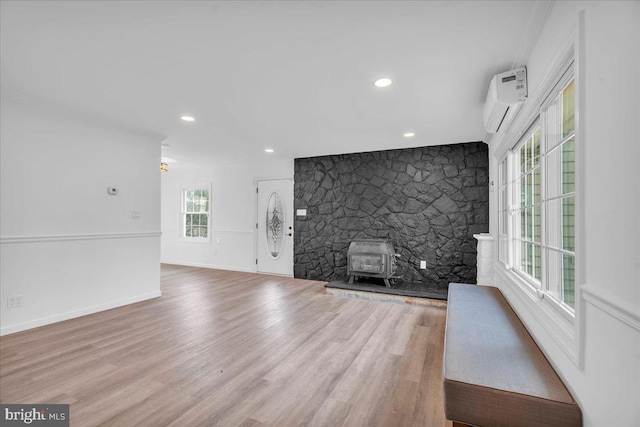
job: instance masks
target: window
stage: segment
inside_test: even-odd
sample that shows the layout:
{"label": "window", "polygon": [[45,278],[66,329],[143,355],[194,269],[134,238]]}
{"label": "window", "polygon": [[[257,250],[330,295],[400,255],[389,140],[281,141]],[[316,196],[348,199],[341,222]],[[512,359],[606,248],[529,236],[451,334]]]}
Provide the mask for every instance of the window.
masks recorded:
{"label": "window", "polygon": [[569,315],[573,315],[575,308],[575,205],[576,165],[575,152],[577,144],[575,128],[576,115],[573,64],[568,69],[543,103],[534,121],[518,142],[499,163],[499,204],[499,259],[532,287],[548,296]]}
{"label": "window", "polygon": [[514,229],[513,237],[514,243],[514,268],[518,271],[533,279],[538,286],[542,277],[541,254],[542,250],[541,221],[541,148],[540,128],[536,124],[530,132],[526,133],[522,141],[515,152],[515,165],[516,169],[511,187],[514,193],[513,219]]}
{"label": "window", "polygon": [[543,111],[546,119],[547,134],[546,143],[546,178],[545,204],[548,223],[546,230],[546,240],[548,265],[547,272],[548,290],[555,298],[575,310],[575,152],[576,146],[575,123],[575,104],[574,81],[572,77],[553,98]]}
{"label": "window", "polygon": [[193,241],[209,242],[210,217],[210,191],[208,185],[183,188],[182,193],[181,237],[182,240]]}

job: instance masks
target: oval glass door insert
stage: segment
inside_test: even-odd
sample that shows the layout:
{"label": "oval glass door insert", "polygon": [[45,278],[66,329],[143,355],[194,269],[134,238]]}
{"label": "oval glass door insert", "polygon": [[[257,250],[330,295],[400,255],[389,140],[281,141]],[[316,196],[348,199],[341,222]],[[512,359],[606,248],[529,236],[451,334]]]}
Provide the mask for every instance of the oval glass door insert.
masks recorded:
{"label": "oval glass door insert", "polygon": [[273,191],[269,197],[266,206],[266,236],[268,252],[274,259],[278,258],[282,252],[283,246],[284,248],[285,226],[284,207],[282,202],[282,198],[277,191]]}

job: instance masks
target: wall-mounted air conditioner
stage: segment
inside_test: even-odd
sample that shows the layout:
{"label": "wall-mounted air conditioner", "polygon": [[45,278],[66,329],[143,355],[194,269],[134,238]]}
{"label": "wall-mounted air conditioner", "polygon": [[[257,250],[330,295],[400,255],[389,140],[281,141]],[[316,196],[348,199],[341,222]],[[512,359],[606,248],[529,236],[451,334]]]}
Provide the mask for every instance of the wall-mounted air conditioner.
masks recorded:
{"label": "wall-mounted air conditioner", "polygon": [[526,69],[525,67],[495,75],[491,80],[484,107],[483,116],[485,128],[490,133],[498,133],[503,132],[507,128],[509,123],[514,116],[518,106],[527,98],[527,82]]}

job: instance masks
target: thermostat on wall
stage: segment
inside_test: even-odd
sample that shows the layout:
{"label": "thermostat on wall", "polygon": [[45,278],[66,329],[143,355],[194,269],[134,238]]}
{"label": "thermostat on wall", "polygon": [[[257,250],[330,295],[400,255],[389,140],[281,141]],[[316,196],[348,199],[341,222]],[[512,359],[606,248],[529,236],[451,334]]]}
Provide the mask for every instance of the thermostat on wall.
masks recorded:
{"label": "thermostat on wall", "polygon": [[113,195],[117,195],[118,193],[118,189],[115,187],[108,187],[108,194]]}

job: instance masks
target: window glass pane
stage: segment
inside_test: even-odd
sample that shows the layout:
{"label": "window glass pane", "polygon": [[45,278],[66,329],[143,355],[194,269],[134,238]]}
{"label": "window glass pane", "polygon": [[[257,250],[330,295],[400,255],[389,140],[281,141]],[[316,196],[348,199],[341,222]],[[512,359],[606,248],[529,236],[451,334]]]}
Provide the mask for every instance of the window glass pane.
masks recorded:
{"label": "window glass pane", "polygon": [[200,235],[200,231],[199,233],[200,227],[196,226],[194,226],[192,230],[192,237],[199,237]]}
{"label": "window glass pane", "polygon": [[546,212],[545,223],[547,242],[547,246],[555,248],[560,248],[560,223],[562,218],[561,213],[561,203],[559,199],[548,201]]}
{"label": "window glass pane", "polygon": [[537,243],[541,243],[541,207],[537,206],[533,208],[533,241]]}
{"label": "window glass pane", "polygon": [[185,236],[190,237],[192,236],[192,227],[190,226],[186,226],[185,229]]}
{"label": "window glass pane", "polygon": [[532,138],[531,138],[526,141],[525,145],[526,159],[526,170],[530,170],[532,167]]}
{"label": "window glass pane", "polygon": [[536,166],[540,164],[540,153],[541,149],[540,144],[540,132],[539,128],[534,132],[533,137],[533,166]]}
{"label": "window glass pane", "polygon": [[186,200],[188,201],[192,201],[193,199],[194,192],[191,190],[187,191],[186,192]]}
{"label": "window glass pane", "polygon": [[519,214],[520,219],[519,223],[516,224],[517,230],[519,227],[520,231],[520,238],[522,239],[526,239],[526,209],[521,209],[520,212],[520,216]]}
{"label": "window glass pane", "polygon": [[195,190],[194,195],[194,201],[193,208],[194,212],[200,212],[201,191],[202,190]]}
{"label": "window glass pane", "polygon": [[528,207],[525,211],[525,218],[526,222],[525,227],[526,231],[525,235],[527,240],[532,240],[533,238],[533,209]]}
{"label": "window glass pane", "polygon": [[207,212],[209,212],[209,203],[210,202],[206,201],[203,206],[202,211]]}
{"label": "window glass pane", "polygon": [[208,232],[208,228],[205,226],[201,226],[200,229],[200,236],[203,237],[207,237]]}
{"label": "window glass pane", "polygon": [[194,210],[193,201],[187,201],[186,210],[186,212],[193,212]]}
{"label": "window glass pane", "polygon": [[562,198],[562,249],[570,251],[575,251],[575,197]]}
{"label": "window glass pane", "polygon": [[562,253],[552,250],[547,250],[547,263],[546,270],[548,291],[553,297],[559,301],[562,301],[561,290],[561,273]]}
{"label": "window glass pane", "polygon": [[561,149],[555,149],[546,156],[546,195],[547,198],[552,198],[560,195],[560,184],[561,158],[560,160],[561,153]]}
{"label": "window glass pane", "polygon": [[527,272],[527,268],[529,257],[528,258],[527,247],[527,243],[525,242],[520,242],[520,270],[526,273]]}
{"label": "window glass pane", "polygon": [[526,147],[526,143],[521,146],[519,150],[520,170],[520,174],[524,174],[527,170],[526,165],[527,160]]}
{"label": "window glass pane", "polygon": [[192,214],[186,214],[186,225],[191,225],[192,223]]}
{"label": "window glass pane", "polygon": [[541,168],[538,166],[533,172],[533,204],[539,204],[541,200],[541,180],[540,182],[541,177],[540,174]]}
{"label": "window glass pane", "polygon": [[561,141],[559,125],[560,118],[559,120],[560,115],[558,109],[559,98],[557,96],[546,110],[546,122],[547,126],[546,143],[547,151],[554,147]]}
{"label": "window glass pane", "polygon": [[201,196],[203,200],[209,201],[209,191],[207,190],[202,190]]}
{"label": "window glass pane", "polygon": [[192,215],[192,224],[195,225],[199,225],[200,223],[200,215]]}
{"label": "window glass pane", "polygon": [[529,206],[533,203],[533,174],[534,173],[530,172],[524,177],[526,178],[525,185],[526,192],[525,197],[525,203],[528,207]]}
{"label": "window glass pane", "polygon": [[574,84],[574,80],[571,80],[567,87],[563,90],[562,95],[562,138],[566,137],[575,131],[575,101]]}
{"label": "window glass pane", "polygon": [[507,181],[507,163],[506,159],[501,162],[501,179],[500,181],[501,185],[505,185]]}
{"label": "window glass pane", "polygon": [[520,183],[520,204],[522,207],[526,206],[526,193],[527,189],[526,184],[526,176],[527,175],[523,176],[519,179]]}
{"label": "window glass pane", "polygon": [[575,260],[573,256],[567,255],[563,255],[562,260],[562,301],[570,307],[575,309]]}
{"label": "window glass pane", "polygon": [[534,251],[534,276],[537,280],[541,280],[542,279],[541,274],[541,246],[537,245],[533,245]]}
{"label": "window glass pane", "polygon": [[527,257],[526,272],[529,276],[533,276],[533,245],[530,243],[526,243],[527,253]]}
{"label": "window glass pane", "polygon": [[562,145],[562,193],[565,194],[575,191],[575,145],[573,137]]}

